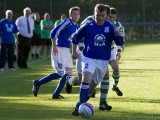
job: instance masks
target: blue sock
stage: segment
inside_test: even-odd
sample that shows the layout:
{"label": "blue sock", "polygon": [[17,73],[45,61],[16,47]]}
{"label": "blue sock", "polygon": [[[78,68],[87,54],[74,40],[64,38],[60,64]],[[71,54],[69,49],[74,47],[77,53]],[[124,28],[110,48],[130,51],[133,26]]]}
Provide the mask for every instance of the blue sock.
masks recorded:
{"label": "blue sock", "polygon": [[76,108],[80,108],[79,107],[81,104],[80,100],[78,103],[77,101]]}
{"label": "blue sock", "polygon": [[80,103],[83,103],[88,101],[89,99],[89,83],[82,83],[80,89]]}
{"label": "blue sock", "polygon": [[62,90],[65,85],[67,80],[66,81],[66,76],[69,74],[64,74],[60,80],[58,85],[54,93],[52,93],[56,96],[58,96]]}
{"label": "blue sock", "polygon": [[36,82],[37,85],[41,85],[47,83],[52,80],[57,79],[62,77],[60,75],[56,73],[51,73],[53,74],[48,74],[50,75],[46,76],[43,78],[37,81]]}

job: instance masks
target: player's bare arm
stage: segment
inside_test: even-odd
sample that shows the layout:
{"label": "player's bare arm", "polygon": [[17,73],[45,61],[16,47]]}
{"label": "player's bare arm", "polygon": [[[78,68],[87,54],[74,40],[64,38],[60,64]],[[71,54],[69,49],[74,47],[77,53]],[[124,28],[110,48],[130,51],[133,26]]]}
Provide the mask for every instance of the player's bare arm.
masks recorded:
{"label": "player's bare arm", "polygon": [[77,45],[75,44],[73,44],[72,49],[72,57],[73,59],[77,59],[78,58],[78,54],[76,50],[77,49]]}
{"label": "player's bare arm", "polygon": [[58,50],[56,44],[56,38],[52,38],[51,40],[52,44],[52,50],[51,51],[52,55],[57,56],[58,54]]}

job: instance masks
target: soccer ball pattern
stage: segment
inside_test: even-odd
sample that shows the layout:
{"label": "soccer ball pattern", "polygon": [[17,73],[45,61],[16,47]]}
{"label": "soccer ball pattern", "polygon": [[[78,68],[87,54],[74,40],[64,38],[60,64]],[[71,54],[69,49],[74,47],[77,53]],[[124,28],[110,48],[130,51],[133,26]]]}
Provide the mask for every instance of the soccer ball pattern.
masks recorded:
{"label": "soccer ball pattern", "polygon": [[94,108],[92,104],[90,103],[82,103],[79,107],[79,113],[82,117],[88,119],[86,118],[91,118],[94,114]]}

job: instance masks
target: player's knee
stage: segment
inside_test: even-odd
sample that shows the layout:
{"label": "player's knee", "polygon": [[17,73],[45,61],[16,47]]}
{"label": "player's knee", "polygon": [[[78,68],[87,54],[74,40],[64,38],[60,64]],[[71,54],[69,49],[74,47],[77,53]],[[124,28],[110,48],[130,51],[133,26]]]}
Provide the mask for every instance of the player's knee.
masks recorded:
{"label": "player's knee", "polygon": [[106,78],[109,79],[109,74],[107,72],[104,77],[106,80]]}
{"label": "player's knee", "polygon": [[113,71],[117,73],[119,73],[119,68],[114,68]]}

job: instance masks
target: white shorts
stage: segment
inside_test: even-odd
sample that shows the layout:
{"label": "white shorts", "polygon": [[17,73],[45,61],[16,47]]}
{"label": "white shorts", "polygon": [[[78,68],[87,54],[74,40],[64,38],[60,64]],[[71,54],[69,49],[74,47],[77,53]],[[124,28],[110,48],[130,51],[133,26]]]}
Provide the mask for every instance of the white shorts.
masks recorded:
{"label": "white shorts", "polygon": [[57,47],[59,54],[58,52],[58,56],[53,56],[51,53],[51,63],[53,68],[57,70],[55,71],[64,71],[64,68],[73,68],[73,61],[71,56],[70,49],[69,48],[61,47]]}
{"label": "white shorts", "polygon": [[81,52],[78,48],[77,50],[78,54],[78,59],[76,59],[76,68],[78,73],[82,74],[82,60],[83,56],[82,51]]}
{"label": "white shorts", "polygon": [[116,60],[117,50],[115,48],[111,50],[111,56],[109,61],[114,60]]}
{"label": "white shorts", "polygon": [[93,59],[85,57],[83,57],[82,64],[82,72],[88,72],[92,73],[92,80],[93,80],[95,84],[99,84],[103,79],[107,70],[108,70],[108,61],[106,60],[101,60]]}

